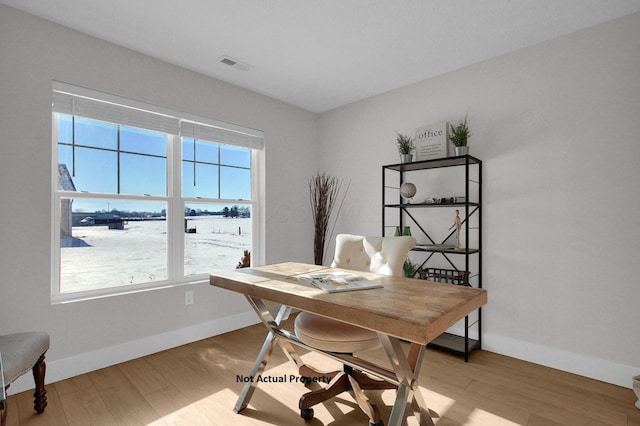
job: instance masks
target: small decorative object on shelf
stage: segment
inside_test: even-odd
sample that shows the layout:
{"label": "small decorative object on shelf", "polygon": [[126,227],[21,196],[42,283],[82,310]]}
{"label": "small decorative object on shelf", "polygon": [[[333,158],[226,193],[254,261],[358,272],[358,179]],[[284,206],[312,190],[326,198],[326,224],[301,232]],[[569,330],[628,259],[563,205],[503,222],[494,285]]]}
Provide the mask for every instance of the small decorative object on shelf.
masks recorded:
{"label": "small decorative object on shelf", "polygon": [[411,235],[411,230],[409,226],[404,226],[403,235],[406,236],[411,236],[412,234]]}
{"label": "small decorative object on shelf", "polygon": [[405,134],[397,133],[397,137],[396,142],[398,150],[400,155],[401,163],[411,163],[413,156],[412,151],[414,148],[413,138]]}
{"label": "small decorative object on shelf", "polygon": [[416,161],[420,161],[433,159],[444,158],[448,156],[448,138],[447,134],[448,128],[448,123],[443,121],[435,124],[420,127],[415,129],[415,153]]}
{"label": "small decorative object on shelf", "polygon": [[454,151],[456,156],[468,155],[468,140],[471,136],[471,134],[467,122],[467,118],[466,114],[464,120],[457,125],[456,126],[450,125],[450,129],[448,137],[454,146]]}
{"label": "small decorative object on shelf", "polygon": [[417,190],[416,186],[412,183],[408,182],[404,182],[400,187],[400,194],[402,198],[406,199],[409,204],[411,200],[415,195]]}
{"label": "small decorative object on shelf", "polygon": [[459,209],[455,209],[455,217],[453,225],[448,229],[450,230],[454,228],[455,228],[456,245],[456,249],[461,249],[460,240],[461,220],[459,214]]}

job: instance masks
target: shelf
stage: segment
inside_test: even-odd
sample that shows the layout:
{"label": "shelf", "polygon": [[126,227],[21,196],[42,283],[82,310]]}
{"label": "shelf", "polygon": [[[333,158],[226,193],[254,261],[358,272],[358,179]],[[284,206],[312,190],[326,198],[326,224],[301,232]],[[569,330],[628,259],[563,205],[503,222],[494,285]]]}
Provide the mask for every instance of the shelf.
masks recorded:
{"label": "shelf", "polygon": [[[456,231],[450,232],[442,243],[418,245],[412,249],[412,256],[421,263],[419,268],[425,272],[418,278],[446,282],[450,285],[461,285],[472,286],[469,278],[474,277],[474,286],[482,289],[482,216],[481,210],[482,198],[482,161],[469,155],[387,165],[382,166],[382,235],[385,236],[393,227],[403,229],[409,220],[416,224],[425,237],[422,241],[436,242],[430,235],[428,216],[435,216],[435,211],[419,211],[415,209],[441,208],[458,209],[464,230],[463,239],[468,243],[472,237],[475,248],[463,247],[456,249],[450,242]],[[455,196],[439,198],[440,203],[428,202],[437,199],[412,199],[400,198],[399,187],[387,185],[387,178],[391,176],[390,182],[402,184],[407,181],[411,173],[450,167],[459,167],[463,168],[464,180],[459,183],[464,185],[464,193],[460,186]],[[469,324],[469,317],[465,318],[464,336],[445,333],[432,341],[428,346],[459,355],[463,355],[465,362],[469,362],[469,352],[481,348],[481,310],[477,309],[477,321],[473,324]],[[477,332],[476,339],[470,339],[469,329],[477,323]],[[428,181],[427,173],[412,175],[412,182],[415,178]],[[386,221],[387,214],[398,219],[393,221]],[[448,262],[452,269],[443,269],[444,261]],[[395,226],[387,225],[392,222]],[[474,221],[470,223],[472,216]]]}
{"label": "shelf", "polygon": [[[465,355],[465,337],[448,333],[444,333],[428,344],[428,347],[449,352],[458,355]],[[468,353],[476,349],[479,349],[479,344],[478,340],[469,338],[468,341]]]}
{"label": "shelf", "polygon": [[465,249],[463,248],[459,249],[446,247],[436,247],[420,246],[416,246],[410,251],[432,252],[452,254],[456,254],[465,255],[479,253],[479,249],[475,249],[469,248]]}
{"label": "shelf", "polygon": [[401,163],[383,166],[388,169],[402,172],[407,171],[421,170],[425,169],[446,167],[455,166],[460,166],[468,164],[480,164],[481,160],[467,154],[466,156],[450,157],[438,159],[419,161],[407,163]]}
{"label": "shelf", "polygon": [[481,205],[476,202],[463,203],[465,202],[457,202],[455,203],[413,203],[391,204],[385,204],[384,207],[387,208],[422,208],[445,207],[465,207],[467,204],[471,207],[478,207]]}

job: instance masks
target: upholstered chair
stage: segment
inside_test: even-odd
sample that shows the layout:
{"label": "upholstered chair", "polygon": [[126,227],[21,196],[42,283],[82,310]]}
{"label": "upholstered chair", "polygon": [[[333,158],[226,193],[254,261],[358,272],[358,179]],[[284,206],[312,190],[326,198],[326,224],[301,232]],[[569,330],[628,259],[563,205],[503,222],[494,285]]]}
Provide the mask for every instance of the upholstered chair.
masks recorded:
{"label": "upholstered chair", "polygon": [[[403,267],[409,251],[415,246],[416,240],[410,236],[388,237],[375,237],[341,234],[336,237],[335,255],[331,266],[350,270],[372,272],[386,275],[403,276]],[[381,344],[375,332],[318,315],[302,311],[297,317],[294,324],[296,336],[308,346],[327,352],[354,354],[381,347]],[[345,391],[352,391],[357,403],[369,418],[369,425],[382,425],[378,408],[371,403],[363,391],[377,389],[395,389],[396,385],[383,381],[374,379],[363,373],[345,365],[343,371],[324,373],[319,372],[306,364],[300,368],[300,375],[311,377],[318,376],[332,377],[330,384],[322,389],[306,393],[300,398],[299,405],[303,419],[310,420],[313,416],[313,406]]]}
{"label": "upholstered chair", "polygon": [[[35,382],[34,403],[35,412],[42,413],[47,405],[46,391],[44,386],[45,378],[46,365],[44,361],[46,352],[49,348],[49,334],[42,332],[23,332],[14,334],[4,335],[0,336],[0,357],[2,361],[2,373],[4,381],[5,390],[9,388],[10,384],[20,376],[31,370],[33,374]],[[1,426],[6,426],[7,409],[5,401],[4,407],[0,414],[0,422]]]}

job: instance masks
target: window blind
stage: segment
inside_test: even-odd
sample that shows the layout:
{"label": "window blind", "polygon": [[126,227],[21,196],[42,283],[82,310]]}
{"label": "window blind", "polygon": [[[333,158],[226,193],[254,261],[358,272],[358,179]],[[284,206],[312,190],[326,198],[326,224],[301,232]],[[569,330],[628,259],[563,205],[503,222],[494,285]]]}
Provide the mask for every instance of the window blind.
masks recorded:
{"label": "window blind", "polygon": [[253,135],[212,126],[204,124],[185,121],[181,121],[181,136],[204,140],[254,149],[263,149],[263,142],[262,138]]}
{"label": "window blind", "polygon": [[263,149],[263,132],[228,123],[208,119],[104,93],[59,82],[54,82],[52,94],[52,106],[53,112],[89,118],[112,123],[167,133],[204,140],[254,149]]}

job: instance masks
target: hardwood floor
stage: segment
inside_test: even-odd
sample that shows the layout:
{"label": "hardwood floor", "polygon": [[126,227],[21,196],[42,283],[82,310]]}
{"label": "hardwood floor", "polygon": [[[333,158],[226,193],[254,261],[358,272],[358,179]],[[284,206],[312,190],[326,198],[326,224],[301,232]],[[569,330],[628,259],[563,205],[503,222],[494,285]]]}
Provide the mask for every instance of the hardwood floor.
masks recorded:
{"label": "hardwood floor", "polygon": [[[342,394],[330,402],[315,406],[315,418],[306,423],[300,416],[297,407],[298,397],[307,390],[302,384],[289,381],[289,375],[296,375],[295,369],[278,348],[274,351],[263,377],[286,377],[286,383],[260,383],[249,407],[240,414],[235,414],[232,410],[242,385],[238,377],[248,373],[265,336],[263,325],[258,325],[214,337],[48,385],[48,408],[39,416],[33,410],[31,391],[10,396],[7,426],[42,425],[246,425],[279,425],[336,426],[367,425],[367,419],[348,394]],[[634,407],[635,396],[631,390],[484,351],[475,351],[467,365],[458,357],[429,349],[421,373],[421,388],[437,425],[525,425],[529,426],[576,425],[599,425],[640,426],[640,411]],[[301,353],[304,360],[314,366],[329,370],[337,367],[335,363],[315,353]],[[372,396],[379,404],[384,418],[388,417],[394,393],[388,390]],[[384,359],[382,351],[369,354],[369,358]],[[418,424],[411,416],[408,425]]]}

